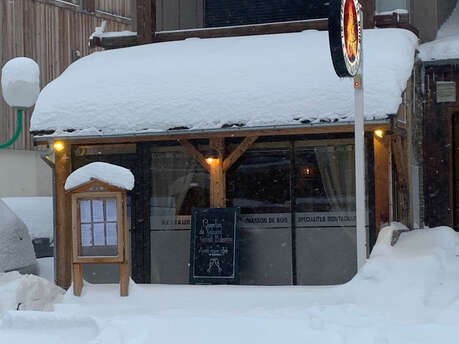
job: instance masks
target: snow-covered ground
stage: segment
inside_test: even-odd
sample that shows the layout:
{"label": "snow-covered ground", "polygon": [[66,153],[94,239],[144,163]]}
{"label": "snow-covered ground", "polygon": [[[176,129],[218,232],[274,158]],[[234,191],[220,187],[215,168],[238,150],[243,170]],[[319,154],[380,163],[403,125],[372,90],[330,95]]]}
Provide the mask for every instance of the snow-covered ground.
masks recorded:
{"label": "snow-covered ground", "polygon": [[[391,232],[396,226],[383,230],[368,262],[352,281],[342,286],[322,287],[176,286],[131,284],[129,297],[120,298],[118,285],[85,285],[82,296],[77,298],[69,291],[60,303],[55,304],[53,312],[7,311],[0,315],[0,343],[111,343],[152,343],[156,342],[179,343],[280,343],[286,341],[309,343],[374,343],[381,344],[404,343],[456,343],[459,327],[459,280],[458,233],[445,227],[402,233],[395,247],[390,246]],[[0,302],[7,303],[12,294],[6,294],[0,288]]]}

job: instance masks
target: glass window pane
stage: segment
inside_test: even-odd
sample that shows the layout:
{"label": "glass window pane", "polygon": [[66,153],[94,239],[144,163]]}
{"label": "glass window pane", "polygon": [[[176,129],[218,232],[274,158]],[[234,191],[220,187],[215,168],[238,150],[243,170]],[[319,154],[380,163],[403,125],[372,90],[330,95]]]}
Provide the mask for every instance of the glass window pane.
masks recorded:
{"label": "glass window pane", "polygon": [[286,213],[290,212],[290,155],[288,151],[278,150],[269,151],[249,151],[241,157],[231,172],[228,177],[230,191],[232,194],[232,206],[237,207],[241,207],[241,214],[268,213]]}
{"label": "glass window pane", "polygon": [[80,208],[80,219],[81,223],[90,223],[91,221],[91,201],[89,200],[80,200],[79,204]]}
{"label": "glass window pane", "polygon": [[81,224],[81,245],[85,247],[88,246],[92,246],[93,244],[92,229],[92,225],[90,224]]}
{"label": "glass window pane", "polygon": [[117,210],[116,199],[107,199],[105,203],[106,209],[106,221],[111,221],[109,222],[116,221],[117,221]]}
{"label": "glass window pane", "polygon": [[94,245],[97,246],[101,246],[105,245],[105,227],[104,223],[96,223],[93,225],[94,235]]}
{"label": "glass window pane", "polygon": [[117,245],[117,223],[108,223],[106,224],[107,234],[107,245]]}
{"label": "glass window pane", "polygon": [[104,220],[104,202],[101,200],[92,200],[92,208],[93,222],[103,222]]}
{"label": "glass window pane", "polygon": [[190,229],[190,216],[192,207],[209,207],[209,175],[197,161],[188,153],[184,151],[182,147],[158,147],[157,150],[153,149],[152,154],[152,188],[151,209],[150,213],[151,217],[151,230],[159,230]]}

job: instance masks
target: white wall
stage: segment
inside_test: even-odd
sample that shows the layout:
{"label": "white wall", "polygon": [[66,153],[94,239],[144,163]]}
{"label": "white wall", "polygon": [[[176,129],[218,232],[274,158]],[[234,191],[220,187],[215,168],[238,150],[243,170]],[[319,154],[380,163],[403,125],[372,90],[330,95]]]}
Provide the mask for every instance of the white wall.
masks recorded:
{"label": "white wall", "polygon": [[0,197],[46,196],[50,196],[52,192],[52,170],[47,164],[40,159],[40,152],[0,149]]}

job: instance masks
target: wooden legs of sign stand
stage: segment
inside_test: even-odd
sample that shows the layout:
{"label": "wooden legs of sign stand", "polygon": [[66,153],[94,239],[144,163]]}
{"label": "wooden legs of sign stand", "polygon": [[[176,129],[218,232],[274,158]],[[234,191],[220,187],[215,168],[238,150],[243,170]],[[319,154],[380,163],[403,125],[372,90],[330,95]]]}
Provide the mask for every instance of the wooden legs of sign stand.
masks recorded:
{"label": "wooden legs of sign stand", "polygon": [[[83,285],[83,274],[82,270],[83,268],[83,264],[73,263],[73,292],[75,296],[81,296]],[[128,261],[123,263],[119,264],[120,268],[120,296],[128,296],[129,288],[129,265]]]}
{"label": "wooden legs of sign stand", "polygon": [[125,263],[120,264],[120,296],[128,296],[129,278],[129,265],[127,262]]}
{"label": "wooden legs of sign stand", "polygon": [[73,291],[75,296],[81,296],[82,289],[83,285],[82,265],[74,263],[73,266]]}

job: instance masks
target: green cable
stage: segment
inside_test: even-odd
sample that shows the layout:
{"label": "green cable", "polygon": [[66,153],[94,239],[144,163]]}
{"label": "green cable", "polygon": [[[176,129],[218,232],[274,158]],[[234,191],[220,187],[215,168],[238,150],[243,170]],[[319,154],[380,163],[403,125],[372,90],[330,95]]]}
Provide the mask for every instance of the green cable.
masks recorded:
{"label": "green cable", "polygon": [[17,111],[17,127],[13,137],[7,142],[3,144],[0,144],[0,149],[6,148],[13,144],[16,141],[20,134],[22,129],[22,123],[23,111],[25,110],[19,109]]}

